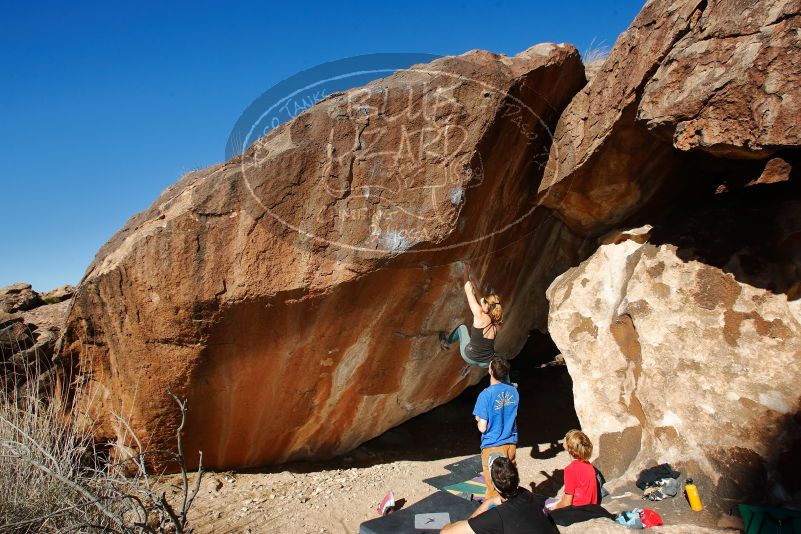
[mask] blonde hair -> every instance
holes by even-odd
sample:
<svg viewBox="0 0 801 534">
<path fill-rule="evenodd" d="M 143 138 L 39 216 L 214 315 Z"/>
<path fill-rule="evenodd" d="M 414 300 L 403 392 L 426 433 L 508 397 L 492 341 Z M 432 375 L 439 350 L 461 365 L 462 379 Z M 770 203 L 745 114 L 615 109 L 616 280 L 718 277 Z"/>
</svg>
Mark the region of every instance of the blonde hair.
<svg viewBox="0 0 801 534">
<path fill-rule="evenodd" d="M 502 324 L 503 320 L 503 311 L 502 307 L 500 303 L 500 298 L 495 294 L 491 294 L 486 296 L 484 300 L 489 306 L 488 314 L 491 320 L 493 325 L 497 326 Z"/>
<path fill-rule="evenodd" d="M 570 455 L 575 458 L 584 461 L 588 461 L 592 454 L 593 448 L 592 443 L 587 435 L 581 431 L 576 429 L 568 431 L 565 437 L 565 447 Z"/>
</svg>

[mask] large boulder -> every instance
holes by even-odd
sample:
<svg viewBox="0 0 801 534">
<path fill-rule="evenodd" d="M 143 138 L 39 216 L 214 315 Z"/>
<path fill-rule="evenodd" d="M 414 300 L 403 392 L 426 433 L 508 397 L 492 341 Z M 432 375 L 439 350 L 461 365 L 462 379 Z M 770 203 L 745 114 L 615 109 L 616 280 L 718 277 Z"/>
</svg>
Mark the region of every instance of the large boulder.
<svg viewBox="0 0 801 534">
<path fill-rule="evenodd" d="M 688 191 L 705 187 L 718 173 L 732 179 L 740 175 L 746 180 L 756 178 L 761 170 L 751 165 L 727 165 L 716 158 L 765 159 L 781 148 L 799 146 L 798 120 L 801 115 L 801 66 L 798 37 L 801 26 L 801 3 L 797 0 L 761 0 L 749 3 L 738 0 L 652 0 L 646 4 L 629 29 L 619 37 L 608 58 L 584 89 L 574 99 L 560 118 L 540 192 L 545 203 L 576 231 L 596 236 L 617 224 L 689 196 Z"/>
<path fill-rule="evenodd" d="M 650 226 L 611 234 L 589 259 L 557 278 L 549 289 L 549 330 L 564 356 L 573 380 L 575 407 L 583 428 L 596 445 L 596 463 L 609 479 L 631 482 L 642 468 L 667 461 L 698 481 L 707 506 L 720 513 L 745 499 L 801 495 L 797 476 L 801 451 L 801 276 L 801 194 L 789 184 L 771 184 L 743 192 L 719 195 L 696 208 L 681 211 Z"/>
<path fill-rule="evenodd" d="M 239 467 L 338 454 L 453 397 L 483 374 L 474 368 L 465 375 L 460 357 L 439 350 L 437 336 L 463 320 L 467 307 L 458 281 L 466 259 L 474 275 L 505 298 L 509 318 L 497 346 L 514 355 L 533 326 L 543 327 L 547 306 L 541 294 L 547 282 L 573 262 L 582 241 L 534 201 L 553 127 L 562 109 L 585 82 L 580 59 L 574 47 L 544 43 L 511 58 L 478 51 L 413 67 L 363 87 L 333 95 L 259 140 L 239 158 L 190 174 L 164 192 L 150 209 L 133 217 L 100 251 L 81 284 L 69 320 L 64 353 L 93 378 L 86 399 L 100 437 L 130 446 L 128 431 L 116 416 L 122 416 L 147 450 L 171 449 L 179 416 L 169 392 L 189 399 L 185 449 L 191 454 L 202 449 L 204 464 L 216 468 Z M 531 243 L 562 245 L 567 250 L 537 264 Z M 536 305 L 541 323 L 526 308 Z"/>
</svg>

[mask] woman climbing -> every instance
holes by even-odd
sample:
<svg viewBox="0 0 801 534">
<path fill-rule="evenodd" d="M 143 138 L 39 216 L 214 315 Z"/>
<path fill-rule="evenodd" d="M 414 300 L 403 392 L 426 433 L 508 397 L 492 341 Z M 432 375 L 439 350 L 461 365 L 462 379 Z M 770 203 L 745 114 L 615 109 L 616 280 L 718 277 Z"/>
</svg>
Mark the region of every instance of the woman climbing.
<svg viewBox="0 0 801 534">
<path fill-rule="evenodd" d="M 499 297 L 495 293 L 479 299 L 476 298 L 475 290 L 469 278 L 466 265 L 463 271 L 464 290 L 473 316 L 472 327 L 469 331 L 466 325 L 461 324 L 448 335 L 440 332 L 440 340 L 443 350 L 447 350 L 451 344 L 458 340 L 462 357 L 467 364 L 487 368 L 491 359 L 495 356 L 494 343 L 498 330 L 504 319 Z"/>
</svg>

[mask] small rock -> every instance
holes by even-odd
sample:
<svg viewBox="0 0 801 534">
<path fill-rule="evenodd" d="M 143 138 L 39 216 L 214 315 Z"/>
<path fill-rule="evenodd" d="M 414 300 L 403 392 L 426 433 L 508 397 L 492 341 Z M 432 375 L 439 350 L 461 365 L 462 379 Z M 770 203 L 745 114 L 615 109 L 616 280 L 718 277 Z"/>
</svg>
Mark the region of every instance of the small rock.
<svg viewBox="0 0 801 534">
<path fill-rule="evenodd" d="M 64 285 L 43 294 L 42 297 L 44 302 L 48 304 L 58 303 L 73 297 L 76 291 L 76 287 L 71 285 Z"/>
<path fill-rule="evenodd" d="M 717 527 L 729 529 L 736 529 L 739 531 L 745 531 L 743 519 L 737 516 L 724 515 L 717 521 Z"/>
<path fill-rule="evenodd" d="M 20 311 L 27 311 L 42 305 L 44 302 L 38 293 L 32 290 L 31 284 L 25 284 L 19 283 L 0 288 L 0 310 L 12 313 Z"/>
<path fill-rule="evenodd" d="M 23 320 L 22 315 L 9 313 L 4 311 L 0 308 L 0 328 L 3 328 L 14 322 L 22 322 Z"/>
</svg>

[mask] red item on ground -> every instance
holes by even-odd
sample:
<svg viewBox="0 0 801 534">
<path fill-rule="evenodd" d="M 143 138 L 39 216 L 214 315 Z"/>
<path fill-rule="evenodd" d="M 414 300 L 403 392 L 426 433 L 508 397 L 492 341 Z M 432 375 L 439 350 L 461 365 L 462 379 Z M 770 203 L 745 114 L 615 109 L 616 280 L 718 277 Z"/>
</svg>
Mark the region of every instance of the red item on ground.
<svg viewBox="0 0 801 534">
<path fill-rule="evenodd" d="M 660 526 L 664 524 L 663 520 L 659 514 L 653 510 L 645 508 L 640 514 L 640 517 L 643 524 L 644 528 L 648 528 L 656 526 Z"/>
<path fill-rule="evenodd" d="M 395 504 L 394 492 L 390 491 L 382 500 L 377 509 L 379 515 L 384 516 L 394 511 Z"/>
</svg>

